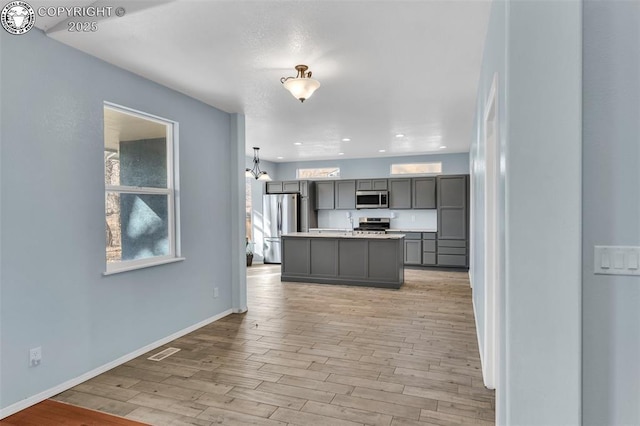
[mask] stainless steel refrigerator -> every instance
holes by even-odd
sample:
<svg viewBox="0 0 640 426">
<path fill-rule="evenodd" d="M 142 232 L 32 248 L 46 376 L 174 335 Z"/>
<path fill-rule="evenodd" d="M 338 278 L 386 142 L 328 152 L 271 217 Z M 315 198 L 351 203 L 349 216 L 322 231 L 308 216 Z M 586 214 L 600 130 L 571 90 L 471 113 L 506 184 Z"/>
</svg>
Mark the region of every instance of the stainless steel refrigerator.
<svg viewBox="0 0 640 426">
<path fill-rule="evenodd" d="M 281 235 L 298 231 L 299 194 L 270 194 L 263 196 L 264 263 L 281 263 Z"/>
</svg>

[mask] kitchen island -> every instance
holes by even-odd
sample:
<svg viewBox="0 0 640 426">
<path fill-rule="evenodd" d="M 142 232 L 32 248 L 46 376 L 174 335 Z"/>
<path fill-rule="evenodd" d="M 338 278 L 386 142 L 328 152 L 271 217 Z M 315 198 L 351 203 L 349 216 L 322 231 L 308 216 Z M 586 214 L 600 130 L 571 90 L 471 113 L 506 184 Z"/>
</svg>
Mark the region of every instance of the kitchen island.
<svg viewBox="0 0 640 426">
<path fill-rule="evenodd" d="M 282 252 L 281 281 L 304 282 L 378 287 L 398 289 L 404 281 L 404 235 L 355 235 L 350 232 L 336 233 L 305 233 L 300 232 L 282 235 Z"/>
</svg>

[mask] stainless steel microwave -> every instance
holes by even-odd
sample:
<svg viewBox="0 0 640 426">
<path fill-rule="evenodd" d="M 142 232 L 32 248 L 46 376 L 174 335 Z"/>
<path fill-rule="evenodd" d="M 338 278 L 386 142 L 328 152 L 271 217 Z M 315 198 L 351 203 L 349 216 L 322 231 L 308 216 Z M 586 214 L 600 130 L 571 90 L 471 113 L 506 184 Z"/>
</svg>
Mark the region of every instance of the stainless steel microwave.
<svg viewBox="0 0 640 426">
<path fill-rule="evenodd" d="M 377 208 L 388 208 L 388 191 L 356 191 L 356 209 Z"/>
</svg>

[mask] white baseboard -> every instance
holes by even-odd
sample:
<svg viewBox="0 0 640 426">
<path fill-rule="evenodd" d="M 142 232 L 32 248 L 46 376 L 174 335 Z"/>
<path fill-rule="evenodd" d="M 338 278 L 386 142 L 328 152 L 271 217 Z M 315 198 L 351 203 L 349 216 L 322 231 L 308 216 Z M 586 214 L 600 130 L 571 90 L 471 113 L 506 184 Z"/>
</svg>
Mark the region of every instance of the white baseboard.
<svg viewBox="0 0 640 426">
<path fill-rule="evenodd" d="M 15 403 L 0 410 L 0 420 L 47 399 L 103 373 L 135 358 L 200 328 L 233 313 L 231 308 L 223 312 L 149 344 L 135 351 L 120 357 L 115 360 L 103 365 L 83 374 L 37 394 Z"/>
<path fill-rule="evenodd" d="M 485 380 L 486 374 L 485 365 L 483 356 L 484 348 L 481 344 L 480 335 L 479 337 L 478 317 L 474 298 L 472 297 L 472 303 L 475 322 L 475 326 L 480 358 L 482 375 L 483 377 L 483 382 L 486 386 Z"/>
</svg>

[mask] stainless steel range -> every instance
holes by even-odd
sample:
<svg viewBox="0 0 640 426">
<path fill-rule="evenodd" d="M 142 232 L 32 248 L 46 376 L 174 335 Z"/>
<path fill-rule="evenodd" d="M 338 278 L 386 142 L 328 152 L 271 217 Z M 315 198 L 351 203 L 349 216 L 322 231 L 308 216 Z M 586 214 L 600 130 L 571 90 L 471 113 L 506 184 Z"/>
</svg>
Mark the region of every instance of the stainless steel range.
<svg viewBox="0 0 640 426">
<path fill-rule="evenodd" d="M 354 234 L 364 235 L 365 234 L 385 234 L 386 230 L 390 228 L 390 218 L 384 218 L 361 217 L 359 220 L 359 226 L 354 229 Z"/>
</svg>

